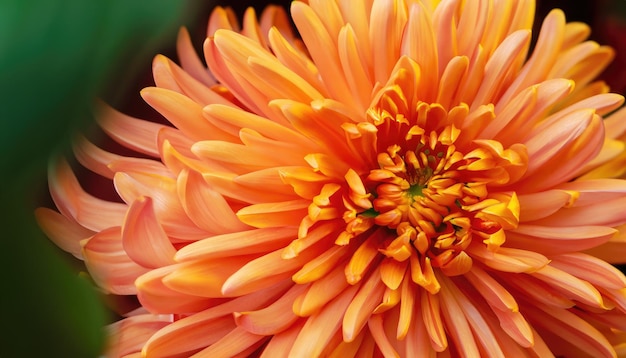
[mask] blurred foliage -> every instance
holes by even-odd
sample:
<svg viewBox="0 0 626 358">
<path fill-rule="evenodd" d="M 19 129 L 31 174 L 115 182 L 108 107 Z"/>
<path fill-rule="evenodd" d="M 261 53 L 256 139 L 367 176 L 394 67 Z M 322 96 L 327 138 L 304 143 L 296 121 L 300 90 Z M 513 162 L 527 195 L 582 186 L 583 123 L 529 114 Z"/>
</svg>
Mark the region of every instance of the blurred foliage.
<svg viewBox="0 0 626 358">
<path fill-rule="evenodd" d="M 195 4 L 190 2 L 151 0 L 119 0 L 97 1 L 71 0 L 1 0 L 0 5 L 0 177 L 0 202 L 3 208 L 0 217 L 3 257 L 1 261 L 2 307 L 0 357 L 94 357 L 100 354 L 104 343 L 102 327 L 108 322 L 108 317 L 93 287 L 85 280 L 79 277 L 37 227 L 32 212 L 45 185 L 45 167 L 51 152 L 65 149 L 72 130 L 91 122 L 90 104 L 109 80 L 108 88 L 123 91 L 124 78 L 129 78 L 135 69 L 148 67 L 157 47 L 174 42 L 177 29 L 193 11 Z M 120 69 L 124 70 L 123 76 L 116 74 Z M 112 88 L 110 79 L 117 81 Z"/>
</svg>

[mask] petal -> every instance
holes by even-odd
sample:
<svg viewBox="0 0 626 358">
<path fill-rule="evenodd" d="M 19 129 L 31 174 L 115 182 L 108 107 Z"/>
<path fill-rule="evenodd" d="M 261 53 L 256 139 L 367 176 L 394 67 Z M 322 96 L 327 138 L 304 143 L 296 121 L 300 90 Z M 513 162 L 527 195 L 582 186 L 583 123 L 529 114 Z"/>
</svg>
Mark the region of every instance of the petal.
<svg viewBox="0 0 626 358">
<path fill-rule="evenodd" d="M 254 311 L 235 312 L 234 316 L 236 324 L 251 333 L 267 336 L 277 334 L 285 330 L 299 318 L 291 308 L 292 304 L 296 297 L 303 293 L 308 286 L 306 285 L 295 285 L 281 297 L 268 306 L 262 309 Z"/>
<path fill-rule="evenodd" d="M 81 225 L 89 230 L 100 231 L 113 226 L 119 226 L 122 222 L 128 206 L 121 203 L 111 202 L 94 197 L 83 190 L 69 165 L 64 159 L 61 159 L 50 164 L 48 173 L 50 193 L 57 207 L 62 214 L 68 218 L 72 218 Z"/>
<path fill-rule="evenodd" d="M 88 269 L 93 278 L 99 286 L 109 292 L 120 295 L 136 294 L 135 280 L 149 270 L 133 261 L 123 249 L 120 227 L 113 227 L 101 231 L 97 233 L 92 237 L 81 242 L 83 249 L 83 256 Z"/>
<path fill-rule="evenodd" d="M 592 256 L 577 252 L 559 255 L 552 258 L 551 266 L 575 276 L 596 286 L 611 289 L 620 289 L 626 286 L 626 278 L 623 273 L 613 266 L 604 261 Z"/>
<path fill-rule="evenodd" d="M 357 286 L 351 286 L 346 289 L 334 299 L 322 310 L 307 319 L 305 324 L 296 339 L 289 353 L 289 356 L 298 357 L 313 357 L 320 356 L 327 343 L 340 328 L 343 315 L 354 296 L 358 288 Z M 315 340 L 310 338 L 315 336 Z"/>
<path fill-rule="evenodd" d="M 243 255 L 258 254 L 266 252 L 274 247 L 278 249 L 283 247 L 295 237 L 297 230 L 294 228 L 285 227 L 287 228 L 276 228 L 254 229 L 245 231 L 223 234 L 209 237 L 187 245 L 179 250 L 176 254 L 175 259 L 180 262 L 200 259 L 204 260 Z"/>
<path fill-rule="evenodd" d="M 163 315 L 143 314 L 126 318 L 107 326 L 110 341 L 106 353 L 107 356 L 116 357 L 123 357 L 132 353 L 141 352 L 146 341 L 155 333 L 170 323 L 172 319 L 171 315 Z"/>
<path fill-rule="evenodd" d="M 349 342 L 355 339 L 360 332 L 365 326 L 374 309 L 378 306 L 382 299 L 385 287 L 381 279 L 379 269 L 375 269 L 373 273 L 360 285 L 359 290 L 355 297 L 351 301 L 343 317 L 343 340 Z"/>
<path fill-rule="evenodd" d="M 290 201 L 270 203 L 253 204 L 243 208 L 237 212 L 237 217 L 244 223 L 251 226 L 259 228 L 293 226 L 298 226 L 300 222 L 307 214 L 310 202 L 306 200 L 292 200 Z"/>
<path fill-rule="evenodd" d="M 153 335 L 146 343 L 144 351 L 148 356 L 166 357 L 181 354 L 187 355 L 216 342 L 222 337 L 236 327 L 232 314 L 235 310 L 256 310 L 270 303 L 285 292 L 293 283 L 286 282 L 261 290 L 250 295 L 235 298 L 178 320 L 165 327 Z"/>
<path fill-rule="evenodd" d="M 50 239 L 63 250 L 70 253 L 79 259 L 83 259 L 82 252 L 81 241 L 94 235 L 94 232 L 85 228 L 74 221 L 62 215 L 56 211 L 46 208 L 40 207 L 35 210 L 35 217 L 39 226 L 46 235 Z"/>
<path fill-rule="evenodd" d="M 177 181 L 177 192 L 184 210 L 192 221 L 201 228 L 209 232 L 217 234 L 223 234 L 245 230 L 249 227 L 243 223 L 238 219 L 228 201 L 218 192 L 209 185 L 200 174 L 192 170 L 183 170 L 179 175 Z"/>
<path fill-rule="evenodd" d="M 103 102 L 97 102 L 96 120 L 105 133 L 117 142 L 128 148 L 157 158 L 159 154 L 156 140 L 159 130 L 165 126 L 161 124 L 139 119 L 129 116 L 117 111 Z"/>
<path fill-rule="evenodd" d="M 219 340 L 208 347 L 197 353 L 197 357 L 234 357 L 239 354 L 248 355 L 243 352 L 247 352 L 251 353 L 265 341 L 266 337 L 262 335 L 257 335 L 247 331 L 241 327 L 235 327 L 235 328 L 219 339 Z"/>
<path fill-rule="evenodd" d="M 191 99 L 179 93 L 167 89 L 155 87 L 148 87 L 141 91 L 142 98 L 160 113 L 177 128 L 181 130 L 185 135 L 193 140 L 202 140 L 211 139 L 235 141 L 237 139 L 226 133 L 203 118 L 202 113 L 202 106 Z"/>
<path fill-rule="evenodd" d="M 615 353 L 612 347 L 603 334 L 596 329 L 589 323 L 570 312 L 566 310 L 556 309 L 538 304 L 536 309 L 529 310 L 526 314 L 532 321 L 536 325 L 542 327 L 551 332 L 558 332 L 558 336 L 563 338 L 568 344 L 576 347 L 586 354 L 593 357 L 614 357 Z"/>
<path fill-rule="evenodd" d="M 137 288 L 136 291 L 137 296 L 143 307 L 151 312 L 156 313 L 189 312 L 198 312 L 204 310 L 216 303 L 215 299 L 194 296 L 174 290 L 166 285 L 163 280 L 167 275 L 176 270 L 178 266 L 174 265 L 147 271 L 142 275 L 133 280 Z"/>
<path fill-rule="evenodd" d="M 176 250 L 163 230 L 154 213 L 152 199 L 148 197 L 139 197 L 129 207 L 126 217 L 122 226 L 122 244 L 125 251 L 132 260 L 145 267 L 151 268 L 155 268 L 175 263 L 173 258 Z"/>
</svg>

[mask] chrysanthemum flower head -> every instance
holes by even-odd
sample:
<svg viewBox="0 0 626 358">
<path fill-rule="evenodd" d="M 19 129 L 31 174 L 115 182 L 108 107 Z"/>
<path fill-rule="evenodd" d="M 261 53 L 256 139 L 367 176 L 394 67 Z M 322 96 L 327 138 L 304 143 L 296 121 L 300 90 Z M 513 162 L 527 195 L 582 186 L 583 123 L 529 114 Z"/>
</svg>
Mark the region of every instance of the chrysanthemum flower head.
<svg viewBox="0 0 626 358">
<path fill-rule="evenodd" d="M 101 105 L 99 122 L 110 138 L 143 155 L 135 158 L 107 152 L 82 138 L 75 146 L 76 157 L 85 167 L 112 180 L 121 201 L 109 202 L 85 193 L 64 160 L 50 166 L 50 189 L 59 212 L 42 208 L 37 213 L 43 228 L 57 244 L 83 260 L 96 283 L 109 294 L 136 296 L 142 306 L 111 326 L 110 356 L 180 357 L 227 357 L 257 355 L 265 357 L 437 356 L 494 357 L 551 356 L 610 357 L 626 350 L 626 277 L 608 262 L 625 258 L 626 183 L 623 179 L 626 110 L 607 116 L 624 101 L 595 78 L 612 59 L 612 50 L 588 40 L 589 28 L 582 23 L 567 23 L 561 10 L 553 10 L 543 22 L 535 47 L 529 54 L 534 1 L 428 1 L 394 0 L 352 1 L 293 1 L 290 12 L 298 33 L 293 32 L 284 9 L 269 6 L 258 19 L 252 9 L 245 13 L 241 28 L 230 9 L 214 9 L 203 51 L 208 70 L 193 50 L 187 31 L 181 30 L 177 46 L 182 67 L 160 55 L 153 60 L 155 86 L 142 90 L 142 97 L 173 125 L 164 125 L 133 118 Z"/>
</svg>

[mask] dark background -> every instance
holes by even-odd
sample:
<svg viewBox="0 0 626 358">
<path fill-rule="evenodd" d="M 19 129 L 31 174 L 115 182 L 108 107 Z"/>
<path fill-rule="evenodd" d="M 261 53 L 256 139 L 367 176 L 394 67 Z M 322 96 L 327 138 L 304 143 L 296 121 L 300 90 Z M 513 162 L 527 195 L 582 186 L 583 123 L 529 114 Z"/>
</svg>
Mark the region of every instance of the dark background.
<svg viewBox="0 0 626 358">
<path fill-rule="evenodd" d="M 36 226 L 32 213 L 36 206 L 49 203 L 45 179 L 46 163 L 51 153 L 66 152 L 71 132 L 93 128 L 89 107 L 94 97 L 100 97 L 131 114 L 156 118 L 154 111 L 140 101 L 139 90 L 152 84 L 150 70 L 153 54 L 164 53 L 175 60 L 173 49 L 178 27 L 184 25 L 190 28 L 196 47 L 200 49 L 210 9 L 214 4 L 231 5 L 241 14 L 249 1 L 217 1 L 119 0 L 97 1 L 71 0 L 1 0 L 0 5 L 0 187 L 0 235 L 3 246 L 0 270 L 1 298 L 0 357 L 96 357 L 104 345 L 102 326 L 112 319 L 101 298 L 86 280 L 77 275 L 78 265 L 49 242 Z M 615 48 L 618 56 L 603 76 L 615 92 L 623 94 L 626 88 L 626 0 L 581 1 L 555 0 L 538 0 L 537 16 L 542 19 L 551 8 L 559 7 L 565 10 L 568 21 L 584 21 L 593 27 L 592 39 Z M 114 195 L 96 181 L 84 183 L 91 191 L 101 190 L 100 196 Z M 254 1 L 259 12 L 268 1 Z"/>
</svg>

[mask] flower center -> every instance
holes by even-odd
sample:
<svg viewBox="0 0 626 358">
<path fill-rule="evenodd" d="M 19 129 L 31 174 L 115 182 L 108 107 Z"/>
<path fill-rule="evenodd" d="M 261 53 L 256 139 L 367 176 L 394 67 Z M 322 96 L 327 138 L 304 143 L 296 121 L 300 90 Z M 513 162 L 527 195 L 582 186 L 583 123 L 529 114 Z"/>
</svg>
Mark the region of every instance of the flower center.
<svg viewBox="0 0 626 358">
<path fill-rule="evenodd" d="M 498 181 L 498 147 L 495 151 L 482 148 L 471 148 L 469 153 L 462 153 L 455 144 L 461 133 L 460 129 L 442 117 L 440 107 L 435 107 L 433 119 L 428 119 L 428 105 L 419 119 L 409 122 L 404 115 L 392 114 L 379 108 L 369 110 L 370 119 L 377 126 L 379 143 L 383 146 L 376 157 L 378 167 L 354 179 L 347 175 L 348 183 L 362 183 L 363 188 L 351 184 L 352 197 L 360 197 L 344 216 L 348 228 L 338 240 L 338 244 L 345 244 L 353 237 L 367 230 L 378 228 L 388 231 L 387 238 L 378 242 L 378 251 L 391 260 L 410 263 L 412 280 L 432 292 L 440 289 L 432 269 L 437 268 L 448 276 L 460 275 L 470 270 L 473 261 L 465 251 L 475 238 L 480 238 L 492 251 L 504 243 L 504 230 L 517 226 L 519 211 L 516 194 L 497 196 L 488 194 L 488 186 Z M 383 140 L 393 138 L 396 142 Z M 500 144 L 488 143 L 496 147 Z"/>
</svg>

